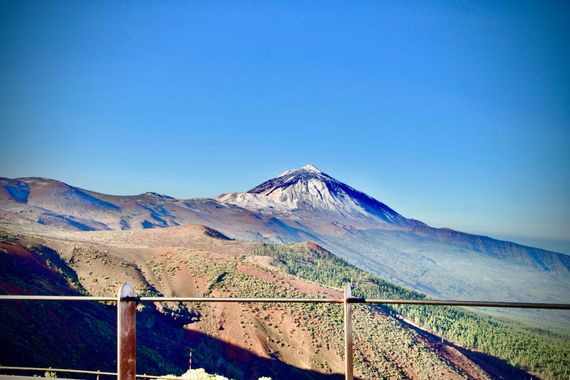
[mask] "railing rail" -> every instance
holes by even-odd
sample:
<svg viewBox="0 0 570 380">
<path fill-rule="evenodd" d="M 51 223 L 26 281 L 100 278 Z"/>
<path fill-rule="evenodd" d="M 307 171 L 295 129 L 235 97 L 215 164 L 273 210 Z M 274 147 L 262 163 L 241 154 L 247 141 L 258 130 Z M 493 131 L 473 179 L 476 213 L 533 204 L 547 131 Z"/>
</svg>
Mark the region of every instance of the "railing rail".
<svg viewBox="0 0 570 380">
<path fill-rule="evenodd" d="M 11 301 L 9 300 L 18 301 L 73 301 L 96 302 L 117 302 L 117 297 L 108 297 L 86 296 L 65 296 L 43 295 L 0 295 L 0 301 Z"/>
<path fill-rule="evenodd" d="M 564 310 L 570 310 L 570 304 L 556 303 L 542 303 L 487 301 L 449 300 L 413 299 L 380 299 L 349 297 L 346 302 L 353 304 L 419 305 L 442 306 L 482 307 L 501 308 L 518 308 Z M 143 302 L 183 302 L 224 303 L 318 303 L 345 304 L 345 298 L 296 298 L 232 297 L 142 297 L 132 296 L 121 298 L 126 301 Z M 118 303 L 118 297 L 71 296 L 31 295 L 0 295 L 0 301 L 67 301 L 90 302 L 109 302 Z"/>
<path fill-rule="evenodd" d="M 343 298 L 306 298 L 254 297 L 154 297 L 136 296 L 133 287 L 125 282 L 120 288 L 117 297 L 81 296 L 25 295 L 0 295 L 0 301 L 45 301 L 112 302 L 117 304 L 117 373 L 109 372 L 62 369 L 21 367 L 10 367 L 0 366 L 0 369 L 23 370 L 32 370 L 118 376 L 118 380 L 133 380 L 137 378 L 160 379 L 173 379 L 173 377 L 142 375 L 136 375 L 136 336 L 135 331 L 136 303 L 147 302 L 236 303 L 317 303 L 342 304 L 344 312 L 345 360 L 345 379 L 353 380 L 352 304 L 408 305 L 445 306 L 507 308 L 570 310 L 570 304 L 479 301 L 415 299 L 377 299 L 352 297 L 350 284 L 346 284 Z"/>
<path fill-rule="evenodd" d="M 71 369 L 65 368 L 39 367 L 30 367 L 8 366 L 4 366 L 0 365 L 0 370 L 24 371 L 35 372 L 46 372 L 63 373 L 86 374 L 95 375 L 98 380 L 100 376 L 117 376 L 117 372 L 96 371 L 92 370 Z M 153 379 L 160 380 L 164 379 L 173 380 L 181 380 L 181 377 L 173 376 L 165 376 L 163 375 L 159 376 L 155 376 L 143 374 L 137 374 L 135 378 L 148 379 Z"/>
</svg>

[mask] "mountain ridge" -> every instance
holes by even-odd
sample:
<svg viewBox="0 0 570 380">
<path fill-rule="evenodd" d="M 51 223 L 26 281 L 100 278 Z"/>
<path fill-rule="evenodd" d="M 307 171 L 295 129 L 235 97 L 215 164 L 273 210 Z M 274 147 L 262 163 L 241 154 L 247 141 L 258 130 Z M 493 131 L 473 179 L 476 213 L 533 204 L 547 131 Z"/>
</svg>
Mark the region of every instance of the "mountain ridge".
<svg viewBox="0 0 570 380">
<path fill-rule="evenodd" d="M 120 209 L 121 207 L 108 200 L 109 198 L 123 200 L 123 202 L 128 199 L 137 199 L 147 197 L 162 200 L 172 201 L 177 203 L 192 202 L 213 202 L 217 204 L 225 204 L 243 209 L 247 208 L 234 203 L 219 200 L 230 194 L 244 194 L 239 192 L 224 193 L 214 198 L 177 198 L 167 195 L 151 191 L 141 193 L 132 195 L 119 195 L 107 194 L 82 188 L 68 184 L 60 180 L 44 177 L 32 176 L 34 177 L 20 177 L 14 178 L 0 177 L 0 209 L 6 209 L 7 199 L 3 196 L 2 192 L 10 193 L 6 188 L 11 186 L 5 182 L 14 182 L 29 185 L 28 181 L 43 181 L 68 187 L 82 193 L 95 200 L 95 203 L 99 203 L 107 205 L 111 209 Z M 422 231 L 424 226 L 440 234 L 455 235 L 467 235 L 479 238 L 489 239 L 500 242 L 505 242 L 510 244 L 527 248 L 531 248 L 553 253 L 570 256 L 570 254 L 533 246 L 512 241 L 483 234 L 464 232 L 448 227 L 432 227 L 421 221 L 411 218 L 405 218 L 416 231 Z M 13 194 L 11 199 L 17 203 L 24 203 L 34 206 L 26 201 L 28 193 L 23 200 L 21 195 Z M 272 180 L 268 180 L 246 192 L 249 193 Z M 42 205 L 41 208 L 49 212 L 58 211 Z M 358 192 L 363 194 L 379 203 L 384 204 L 365 194 L 366 193 Z M 281 173 L 280 176 L 291 171 Z M 390 208 L 395 213 L 401 216 L 397 212 Z M 64 216 L 73 216 L 69 213 Z"/>
<path fill-rule="evenodd" d="M 0 179 L 0 222 L 28 229 L 43 223 L 48 228 L 89 231 L 104 230 L 130 230 L 174 227 L 189 224 L 205 225 L 232 239 L 281 243 L 312 241 L 363 269 L 438 297 L 504 299 L 566 302 L 570 293 L 570 256 L 560 253 L 522 245 L 485 236 L 465 233 L 446 228 L 433 228 L 424 223 L 403 216 L 385 204 L 335 179 L 311 164 L 300 168 L 289 170 L 252 188 L 248 192 L 228 193 L 212 198 L 178 199 L 152 192 L 129 196 L 108 195 L 74 187 L 55 180 L 35 178 Z"/>
</svg>

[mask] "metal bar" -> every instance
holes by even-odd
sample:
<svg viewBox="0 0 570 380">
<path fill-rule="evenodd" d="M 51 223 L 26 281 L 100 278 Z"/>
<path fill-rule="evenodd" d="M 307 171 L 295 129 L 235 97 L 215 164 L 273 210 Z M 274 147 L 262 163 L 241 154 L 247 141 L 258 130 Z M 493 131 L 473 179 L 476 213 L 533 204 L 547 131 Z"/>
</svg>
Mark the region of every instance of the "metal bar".
<svg viewBox="0 0 570 380">
<path fill-rule="evenodd" d="M 453 306 L 478 307 L 515 308 L 550 309 L 565 310 L 570 310 L 570 304 L 550 303 L 499 302 L 489 301 L 438 300 L 430 300 L 422 299 L 418 300 L 396 299 L 376 299 L 354 298 L 348 299 L 348 303 L 371 304 L 391 304 L 414 305 Z M 344 298 L 266 298 L 244 297 L 217 298 L 213 297 L 142 297 L 128 296 L 124 300 L 139 302 L 202 302 L 207 303 L 218 302 L 222 303 L 235 302 L 286 303 L 336 303 L 340 304 L 345 303 Z M 31 295 L 0 295 L 0 301 L 80 301 L 103 302 L 117 302 L 117 297 L 75 296 L 53 296 Z"/>
<path fill-rule="evenodd" d="M 391 299 L 372 299 L 352 298 L 349 302 L 353 303 L 376 304 L 389 304 L 412 305 L 452 306 L 477 307 L 511 308 L 553 309 L 564 310 L 570 310 L 570 304 L 540 303 L 505 302 L 479 301 L 446 300 L 413 300 Z"/>
<path fill-rule="evenodd" d="M 222 303 L 233 302 L 254 302 L 267 303 L 271 302 L 280 303 L 344 303 L 344 299 L 340 298 L 339 299 L 333 298 L 268 298 L 236 297 L 222 297 L 218 298 L 210 297 L 139 297 L 135 299 L 140 302 L 218 302 Z"/>
<path fill-rule="evenodd" d="M 16 300 L 21 301 L 73 301 L 104 302 L 117 302 L 117 297 L 109 297 L 87 296 L 63 296 L 41 295 L 0 295 L 0 301 L 12 301 Z"/>
<path fill-rule="evenodd" d="M 117 300 L 117 380 L 134 380 L 136 377 L 136 301 L 134 300 L 135 292 L 133 286 L 128 283 L 124 283 L 118 291 Z"/>
<path fill-rule="evenodd" d="M 352 324 L 352 305 L 350 301 L 352 297 L 351 291 L 351 287 L 350 283 L 346 283 L 344 291 L 344 315 L 345 349 L 345 380 L 353 380 L 353 347 Z"/>
</svg>

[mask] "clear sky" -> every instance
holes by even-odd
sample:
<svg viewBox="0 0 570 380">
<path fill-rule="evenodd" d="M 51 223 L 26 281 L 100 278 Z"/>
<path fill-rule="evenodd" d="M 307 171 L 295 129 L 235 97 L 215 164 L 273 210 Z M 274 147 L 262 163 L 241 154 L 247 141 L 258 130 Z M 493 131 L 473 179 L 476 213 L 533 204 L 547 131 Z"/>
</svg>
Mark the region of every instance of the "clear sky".
<svg viewBox="0 0 570 380">
<path fill-rule="evenodd" d="M 106 193 L 131 194 L 154 191 L 185 198 L 246 190 L 284 170 L 309 163 L 388 204 L 403 214 L 435 225 L 527 241 L 543 240 L 544 246 L 570 240 L 570 2 L 539 1 L 401 1 L 328 1 L 202 1 L 1 1 L 0 12 L 0 176 L 45 176 Z"/>
</svg>

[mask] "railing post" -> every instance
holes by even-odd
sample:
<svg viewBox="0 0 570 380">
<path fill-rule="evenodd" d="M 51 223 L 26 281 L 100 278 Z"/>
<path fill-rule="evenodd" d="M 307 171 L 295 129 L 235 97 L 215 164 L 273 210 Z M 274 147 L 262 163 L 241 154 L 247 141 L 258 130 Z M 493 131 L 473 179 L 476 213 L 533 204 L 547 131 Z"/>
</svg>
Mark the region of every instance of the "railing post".
<svg viewBox="0 0 570 380">
<path fill-rule="evenodd" d="M 135 380 L 136 374 L 136 301 L 133 299 L 128 299 L 128 297 L 135 297 L 135 292 L 133 286 L 128 283 L 124 283 L 120 288 L 118 292 L 117 307 L 117 376 L 118 380 Z"/>
<path fill-rule="evenodd" d="M 349 299 L 352 298 L 351 291 L 351 287 L 350 283 L 346 283 L 344 291 L 344 312 L 345 346 L 345 380 L 353 380 L 353 350 L 352 327 L 352 306 Z"/>
</svg>

